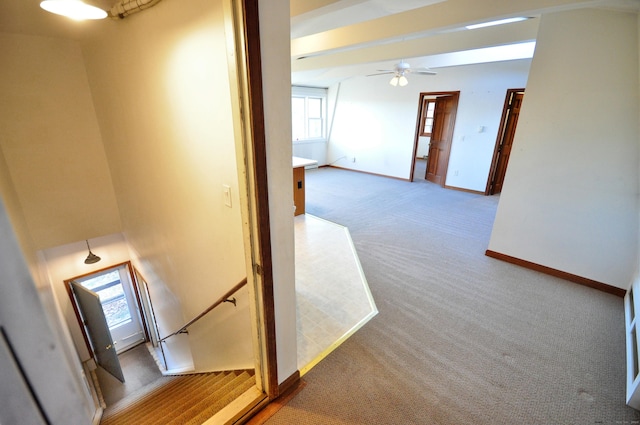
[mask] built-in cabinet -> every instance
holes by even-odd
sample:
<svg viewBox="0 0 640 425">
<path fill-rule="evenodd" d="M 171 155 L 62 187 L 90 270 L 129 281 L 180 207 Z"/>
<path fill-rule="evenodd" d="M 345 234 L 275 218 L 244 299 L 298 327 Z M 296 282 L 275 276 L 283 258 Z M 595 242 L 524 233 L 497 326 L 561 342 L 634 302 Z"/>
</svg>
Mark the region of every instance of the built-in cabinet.
<svg viewBox="0 0 640 425">
<path fill-rule="evenodd" d="M 314 160 L 297 157 L 292 157 L 293 175 L 294 215 L 298 215 L 305 214 L 305 167 L 317 167 L 318 162 Z"/>
</svg>

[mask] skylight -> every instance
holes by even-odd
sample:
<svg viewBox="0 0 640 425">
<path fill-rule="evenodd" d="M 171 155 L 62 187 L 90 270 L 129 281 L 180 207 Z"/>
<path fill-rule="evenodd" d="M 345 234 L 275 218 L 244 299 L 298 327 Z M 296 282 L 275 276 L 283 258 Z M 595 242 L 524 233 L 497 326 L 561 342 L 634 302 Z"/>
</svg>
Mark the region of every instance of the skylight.
<svg viewBox="0 0 640 425">
<path fill-rule="evenodd" d="M 522 21 L 530 19 L 526 17 L 514 17 L 510 18 L 492 21 L 475 24 L 466 26 L 466 29 L 470 30 L 475 29 L 492 26 L 500 25 L 517 22 Z"/>
<path fill-rule="evenodd" d="M 512 60 L 523 59 L 529 59 L 533 57 L 536 41 L 526 42 L 461 51 L 430 56 L 424 63 L 430 68 L 466 65 Z"/>
</svg>

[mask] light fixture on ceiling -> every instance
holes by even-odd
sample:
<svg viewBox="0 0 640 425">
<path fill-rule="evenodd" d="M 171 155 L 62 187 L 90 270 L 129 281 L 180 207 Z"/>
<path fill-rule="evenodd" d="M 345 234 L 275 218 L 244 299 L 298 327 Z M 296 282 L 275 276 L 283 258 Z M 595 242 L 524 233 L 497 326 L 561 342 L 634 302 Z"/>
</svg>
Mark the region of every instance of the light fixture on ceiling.
<svg viewBox="0 0 640 425">
<path fill-rule="evenodd" d="M 106 18 L 108 15 L 106 11 L 98 7 L 79 0 L 45 0 L 40 3 L 40 7 L 45 10 L 52 13 L 68 17 L 75 20 L 93 20 Z"/>
<path fill-rule="evenodd" d="M 405 86 L 409 83 L 408 82 L 407 78 L 403 75 L 402 74 L 398 74 L 393 77 L 392 78 L 389 83 L 393 86 Z"/>
<path fill-rule="evenodd" d="M 470 30 L 475 29 L 492 26 L 500 25 L 517 22 L 523 21 L 529 19 L 531 19 L 527 17 L 514 17 L 498 20 L 480 23 L 466 26 L 465 28 Z"/>
<path fill-rule="evenodd" d="M 89 253 L 85 260 L 84 261 L 85 264 L 92 264 L 96 263 L 101 260 L 101 258 L 93 253 L 92 253 L 87 239 L 86 242 Z"/>
</svg>

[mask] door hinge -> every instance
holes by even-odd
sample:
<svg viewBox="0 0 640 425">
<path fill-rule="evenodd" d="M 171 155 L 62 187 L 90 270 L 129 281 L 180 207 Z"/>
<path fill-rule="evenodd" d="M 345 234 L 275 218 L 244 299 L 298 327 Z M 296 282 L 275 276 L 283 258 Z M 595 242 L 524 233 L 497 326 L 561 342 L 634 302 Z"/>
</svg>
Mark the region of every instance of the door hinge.
<svg viewBox="0 0 640 425">
<path fill-rule="evenodd" d="M 263 269 L 260 264 L 256 264 L 258 263 L 254 264 L 254 272 L 258 275 L 262 276 L 263 274 Z"/>
</svg>

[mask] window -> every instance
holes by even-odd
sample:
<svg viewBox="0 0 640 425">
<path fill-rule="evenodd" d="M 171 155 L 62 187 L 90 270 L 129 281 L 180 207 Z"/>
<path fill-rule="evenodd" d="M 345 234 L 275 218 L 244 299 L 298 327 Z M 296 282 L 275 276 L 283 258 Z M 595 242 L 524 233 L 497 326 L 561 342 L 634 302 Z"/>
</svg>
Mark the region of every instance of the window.
<svg viewBox="0 0 640 425">
<path fill-rule="evenodd" d="M 85 280 L 81 282 L 82 286 L 98 294 L 102 305 L 109 328 L 111 329 L 131 321 L 131 315 L 130 308 L 125 297 L 124 289 L 120 279 L 119 271 L 116 269 L 95 277 Z"/>
<path fill-rule="evenodd" d="M 434 115 L 435 107 L 435 99 L 424 99 L 423 104 L 421 120 L 420 129 L 420 136 L 425 136 L 430 137 L 432 132 Z"/>
<path fill-rule="evenodd" d="M 293 141 L 298 141 L 316 139 L 323 139 L 325 136 L 326 116 L 326 107 L 327 89 L 317 88 L 295 87 L 292 88 L 292 137 Z"/>
<path fill-rule="evenodd" d="M 73 281 L 96 294 L 99 299 L 107 326 L 113 342 L 116 346 L 116 352 L 120 353 L 146 340 L 145 326 L 142 309 L 136 294 L 137 289 L 133 280 L 129 263 L 124 263 L 87 275 L 71 279 L 66 282 Z M 85 327 L 85 336 L 89 336 L 89 329 Z M 81 310 L 80 306 L 73 307 Z M 73 303 L 75 298 L 72 296 Z"/>
</svg>

